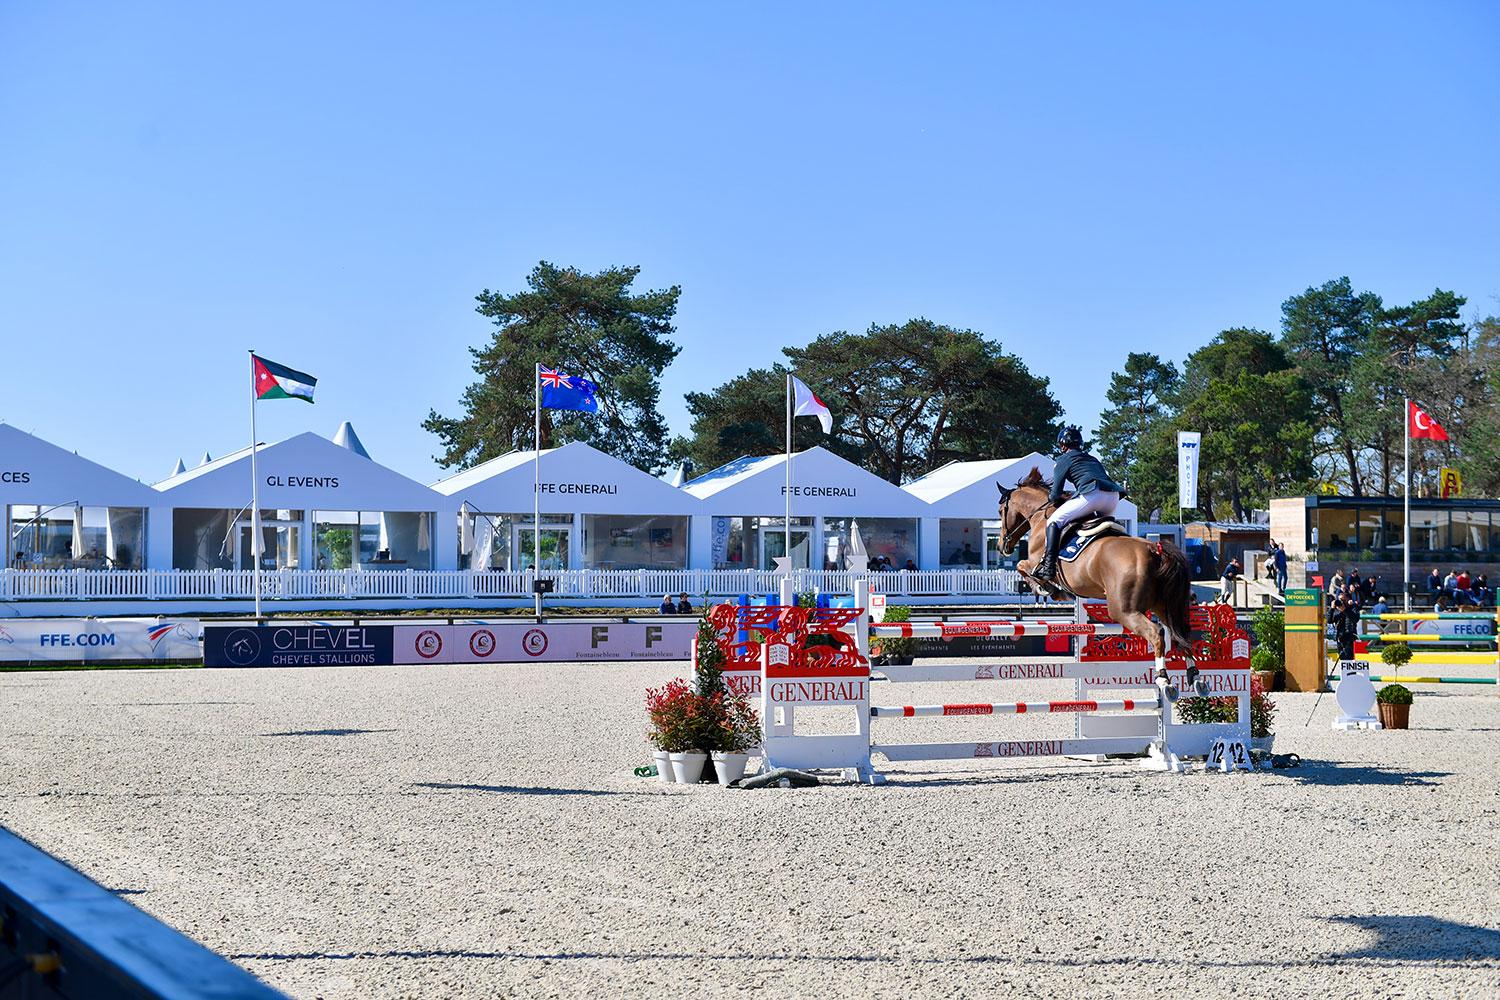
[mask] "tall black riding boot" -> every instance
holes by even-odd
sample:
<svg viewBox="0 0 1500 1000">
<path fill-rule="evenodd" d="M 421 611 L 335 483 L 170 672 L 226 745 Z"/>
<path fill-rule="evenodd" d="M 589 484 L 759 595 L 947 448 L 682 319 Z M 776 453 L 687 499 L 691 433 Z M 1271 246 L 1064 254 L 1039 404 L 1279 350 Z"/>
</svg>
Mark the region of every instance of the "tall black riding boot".
<svg viewBox="0 0 1500 1000">
<path fill-rule="evenodd" d="M 1043 558 L 1037 569 L 1036 574 L 1039 579 L 1046 581 L 1053 581 L 1056 575 L 1059 544 L 1063 526 L 1055 524 L 1048 524 L 1046 531 L 1045 550 Z"/>
</svg>

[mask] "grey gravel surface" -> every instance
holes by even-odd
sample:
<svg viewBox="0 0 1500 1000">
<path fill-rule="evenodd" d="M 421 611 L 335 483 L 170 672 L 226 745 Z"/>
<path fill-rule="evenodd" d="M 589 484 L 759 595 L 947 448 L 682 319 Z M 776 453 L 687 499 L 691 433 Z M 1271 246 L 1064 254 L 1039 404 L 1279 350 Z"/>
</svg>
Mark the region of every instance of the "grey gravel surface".
<svg viewBox="0 0 1500 1000">
<path fill-rule="evenodd" d="M 1146 774 L 1123 762 L 1024 761 L 890 766 L 891 784 L 750 792 L 667 786 L 629 774 L 645 758 L 642 692 L 683 671 L 679 663 L 0 674 L 0 822 L 296 997 L 903 996 L 1496 996 L 1500 991 L 1500 782 L 1500 702 L 1493 688 L 1420 688 L 1410 732 L 1330 733 L 1333 697 L 1280 694 L 1277 749 L 1302 755 L 1301 769 L 1248 776 Z M 983 739 L 1066 735 L 1069 717 L 876 720 L 877 739 Z M 880 703 L 1067 697 L 1064 683 L 880 686 Z"/>
</svg>

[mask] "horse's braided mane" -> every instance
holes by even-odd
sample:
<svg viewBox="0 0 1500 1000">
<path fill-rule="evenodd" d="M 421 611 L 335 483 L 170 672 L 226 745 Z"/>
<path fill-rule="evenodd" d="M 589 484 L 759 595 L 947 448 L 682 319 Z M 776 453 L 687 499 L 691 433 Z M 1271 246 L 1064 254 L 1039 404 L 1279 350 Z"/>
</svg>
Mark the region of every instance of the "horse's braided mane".
<svg viewBox="0 0 1500 1000">
<path fill-rule="evenodd" d="M 1033 487 L 1050 488 L 1050 483 L 1043 476 L 1039 468 L 1034 465 L 1029 473 L 1017 483 L 1017 488 L 1026 487 Z"/>
</svg>

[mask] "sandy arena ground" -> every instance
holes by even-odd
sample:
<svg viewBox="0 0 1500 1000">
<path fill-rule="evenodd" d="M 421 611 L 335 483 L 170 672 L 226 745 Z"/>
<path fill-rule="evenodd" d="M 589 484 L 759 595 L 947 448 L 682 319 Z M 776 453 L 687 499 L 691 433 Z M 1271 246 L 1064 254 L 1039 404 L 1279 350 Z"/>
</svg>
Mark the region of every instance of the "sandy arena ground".
<svg viewBox="0 0 1500 1000">
<path fill-rule="evenodd" d="M 644 761 L 642 691 L 683 671 L 682 664 L 512 665 L 0 674 L 0 822 L 294 996 L 336 998 L 550 996 L 1004 996 L 1303 997 L 1500 995 L 1500 703 L 1494 687 L 1421 688 L 1410 732 L 1330 733 L 1334 698 L 1279 694 L 1278 749 L 1302 755 L 1302 769 L 1247 776 L 1145 774 L 1124 763 L 1049 761 L 891 766 L 889 786 L 748 792 L 666 786 L 629 774 Z M 903 740 L 1065 736 L 1069 717 L 877 720 L 877 736 Z M 1069 696 L 1067 684 L 878 685 L 881 704 Z"/>
</svg>

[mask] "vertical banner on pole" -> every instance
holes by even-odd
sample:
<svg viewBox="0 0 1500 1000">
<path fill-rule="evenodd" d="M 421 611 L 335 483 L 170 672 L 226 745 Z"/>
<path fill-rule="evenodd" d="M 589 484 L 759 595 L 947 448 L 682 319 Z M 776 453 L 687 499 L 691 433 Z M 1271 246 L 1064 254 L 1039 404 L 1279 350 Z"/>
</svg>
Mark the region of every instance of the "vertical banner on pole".
<svg viewBox="0 0 1500 1000">
<path fill-rule="evenodd" d="M 1198 505 L 1198 476 L 1201 445 L 1201 432 L 1177 432 L 1178 448 L 1179 506 L 1182 510 L 1196 509 Z"/>
</svg>

